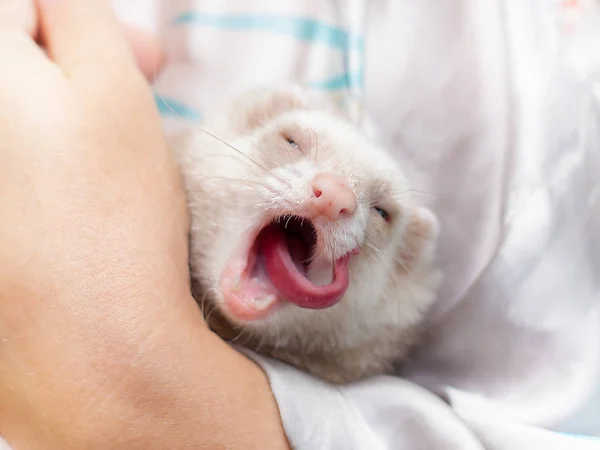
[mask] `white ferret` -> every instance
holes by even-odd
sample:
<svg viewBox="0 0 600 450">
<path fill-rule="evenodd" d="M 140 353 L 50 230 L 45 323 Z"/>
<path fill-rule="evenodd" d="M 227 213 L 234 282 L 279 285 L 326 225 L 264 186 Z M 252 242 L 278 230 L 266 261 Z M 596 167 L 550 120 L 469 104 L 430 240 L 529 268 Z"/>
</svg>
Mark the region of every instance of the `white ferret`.
<svg viewBox="0 0 600 450">
<path fill-rule="evenodd" d="M 341 383 L 391 371 L 416 341 L 423 315 L 434 300 L 441 274 L 432 266 L 439 225 L 431 211 L 413 204 L 407 194 L 410 190 L 399 165 L 344 118 L 313 103 L 308 92 L 291 83 L 270 88 L 256 90 L 240 97 L 202 129 L 187 133 L 174 144 L 185 182 L 192 217 L 190 259 L 194 293 L 212 329 L 227 340 L 297 366 L 331 382 Z"/>
</svg>

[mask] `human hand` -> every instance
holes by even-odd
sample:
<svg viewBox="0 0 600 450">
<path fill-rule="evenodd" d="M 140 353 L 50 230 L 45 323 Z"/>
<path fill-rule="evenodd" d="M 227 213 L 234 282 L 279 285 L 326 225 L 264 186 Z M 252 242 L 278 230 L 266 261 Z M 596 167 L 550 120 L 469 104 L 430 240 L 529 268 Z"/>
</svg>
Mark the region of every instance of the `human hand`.
<svg viewBox="0 0 600 450">
<path fill-rule="evenodd" d="M 208 330 L 190 294 L 187 261 L 187 211 L 179 174 L 168 150 L 152 96 L 119 25 L 105 0 L 39 0 L 41 38 L 48 56 L 34 43 L 29 29 L 0 19 L 0 106 L 3 112 L 0 127 L 0 386 L 0 433 L 16 448 L 166 448 L 240 445 L 245 448 L 285 448 L 285 440 L 266 378 L 259 368 L 224 344 Z"/>
<path fill-rule="evenodd" d="M 0 132 L 0 249 L 0 356 L 0 397 L 2 401 L 1 432 L 9 438 L 21 432 L 43 437 L 51 421 L 41 416 L 58 407 L 71 408 L 72 413 L 99 406 L 80 404 L 97 395 L 96 389 L 110 389 L 111 378 L 126 380 L 131 362 L 148 336 L 158 331 L 143 328 L 141 322 L 156 323 L 155 313 L 165 318 L 167 305 L 154 310 L 151 299 L 180 298 L 186 293 L 186 214 L 177 171 L 170 158 L 147 83 L 142 79 L 120 30 L 103 1 L 54 1 L 41 2 L 43 39 L 52 60 L 48 59 L 28 35 L 32 28 L 15 26 L 11 21 L 3 21 L 0 38 L 0 104 L 3 110 Z M 140 286 L 156 292 L 149 297 Z"/>
<path fill-rule="evenodd" d="M 157 74 L 159 74 L 165 62 L 165 55 L 162 48 L 157 40 L 151 35 L 143 31 L 130 26 L 124 26 L 124 32 L 131 48 L 139 69 L 149 81 L 153 81 Z M 33 0 L 22 0 L 20 1 L 4 1 L 0 6 L 0 22 L 3 28 L 14 27 L 24 30 L 32 38 L 37 39 L 39 35 L 39 25 L 36 8 Z"/>
</svg>

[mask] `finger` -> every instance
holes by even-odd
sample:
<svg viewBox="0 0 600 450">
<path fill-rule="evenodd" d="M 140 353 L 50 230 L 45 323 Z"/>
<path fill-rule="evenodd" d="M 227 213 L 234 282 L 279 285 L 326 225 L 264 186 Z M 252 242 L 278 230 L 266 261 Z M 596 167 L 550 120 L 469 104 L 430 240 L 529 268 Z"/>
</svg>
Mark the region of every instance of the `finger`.
<svg viewBox="0 0 600 450">
<path fill-rule="evenodd" d="M 73 74 L 78 71 L 91 70 L 98 73 L 98 68 L 102 68 L 101 74 L 110 74 L 110 67 L 121 73 L 128 64 L 134 65 L 135 61 L 121 24 L 117 19 L 108 0 L 37 0 L 41 30 L 41 36 L 49 56 L 55 62 L 68 74 Z"/>
<path fill-rule="evenodd" d="M 34 0 L 0 0 L 0 30 L 12 29 L 16 29 L 20 31 L 24 31 L 31 36 L 34 37 L 37 29 L 37 16 L 34 3 Z"/>
<path fill-rule="evenodd" d="M 19 85 L 34 86 L 42 75 L 40 71 L 47 69 L 45 53 L 37 44 L 34 39 L 37 34 L 37 13 L 34 0 L 0 0 L 0 97 L 2 97 L 2 104 L 10 104 L 10 102 L 6 103 L 9 98 L 13 99 L 19 96 Z M 0 108 L 0 117 L 4 111 L 7 108 Z"/>
<path fill-rule="evenodd" d="M 165 63 L 165 55 L 162 48 L 157 40 L 149 33 L 128 26 L 125 31 L 126 35 L 135 57 L 138 67 L 149 81 L 153 82 Z"/>
</svg>

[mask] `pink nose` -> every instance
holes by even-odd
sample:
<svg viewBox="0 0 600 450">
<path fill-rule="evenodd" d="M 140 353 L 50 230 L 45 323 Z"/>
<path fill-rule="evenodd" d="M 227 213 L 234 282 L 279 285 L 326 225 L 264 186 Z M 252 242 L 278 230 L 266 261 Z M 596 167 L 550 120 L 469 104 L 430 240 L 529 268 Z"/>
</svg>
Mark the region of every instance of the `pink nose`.
<svg viewBox="0 0 600 450">
<path fill-rule="evenodd" d="M 322 216 L 332 221 L 338 220 L 345 215 L 351 215 L 356 211 L 357 203 L 356 197 L 345 178 L 334 174 L 326 173 L 316 175 L 311 183 L 312 193 L 308 208 L 310 213 L 313 217 Z"/>
</svg>

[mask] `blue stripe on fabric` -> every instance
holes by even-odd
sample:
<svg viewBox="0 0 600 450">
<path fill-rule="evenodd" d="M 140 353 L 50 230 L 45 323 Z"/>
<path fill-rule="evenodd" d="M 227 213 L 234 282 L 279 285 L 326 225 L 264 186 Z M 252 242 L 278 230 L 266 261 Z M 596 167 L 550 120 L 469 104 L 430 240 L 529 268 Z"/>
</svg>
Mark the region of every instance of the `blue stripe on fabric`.
<svg viewBox="0 0 600 450">
<path fill-rule="evenodd" d="M 184 104 L 169 98 L 155 94 L 154 97 L 161 116 L 176 117 L 192 121 L 199 121 L 201 117 L 200 113 Z"/>
<path fill-rule="evenodd" d="M 316 81 L 308 82 L 307 85 L 312 88 L 333 91 L 349 88 L 351 86 L 362 85 L 362 73 L 347 73 L 340 75 L 321 81 Z"/>
<path fill-rule="evenodd" d="M 600 442 L 600 437 L 596 437 L 592 436 L 578 434 L 568 433 L 560 433 L 574 438 L 585 440 L 588 440 Z"/>
<path fill-rule="evenodd" d="M 291 36 L 301 41 L 318 42 L 346 51 L 362 51 L 364 44 L 362 37 L 346 31 L 312 19 L 289 16 L 267 15 L 221 15 L 196 12 L 185 12 L 174 19 L 173 24 L 191 24 L 215 27 L 232 30 L 255 30 L 266 31 Z"/>
</svg>

